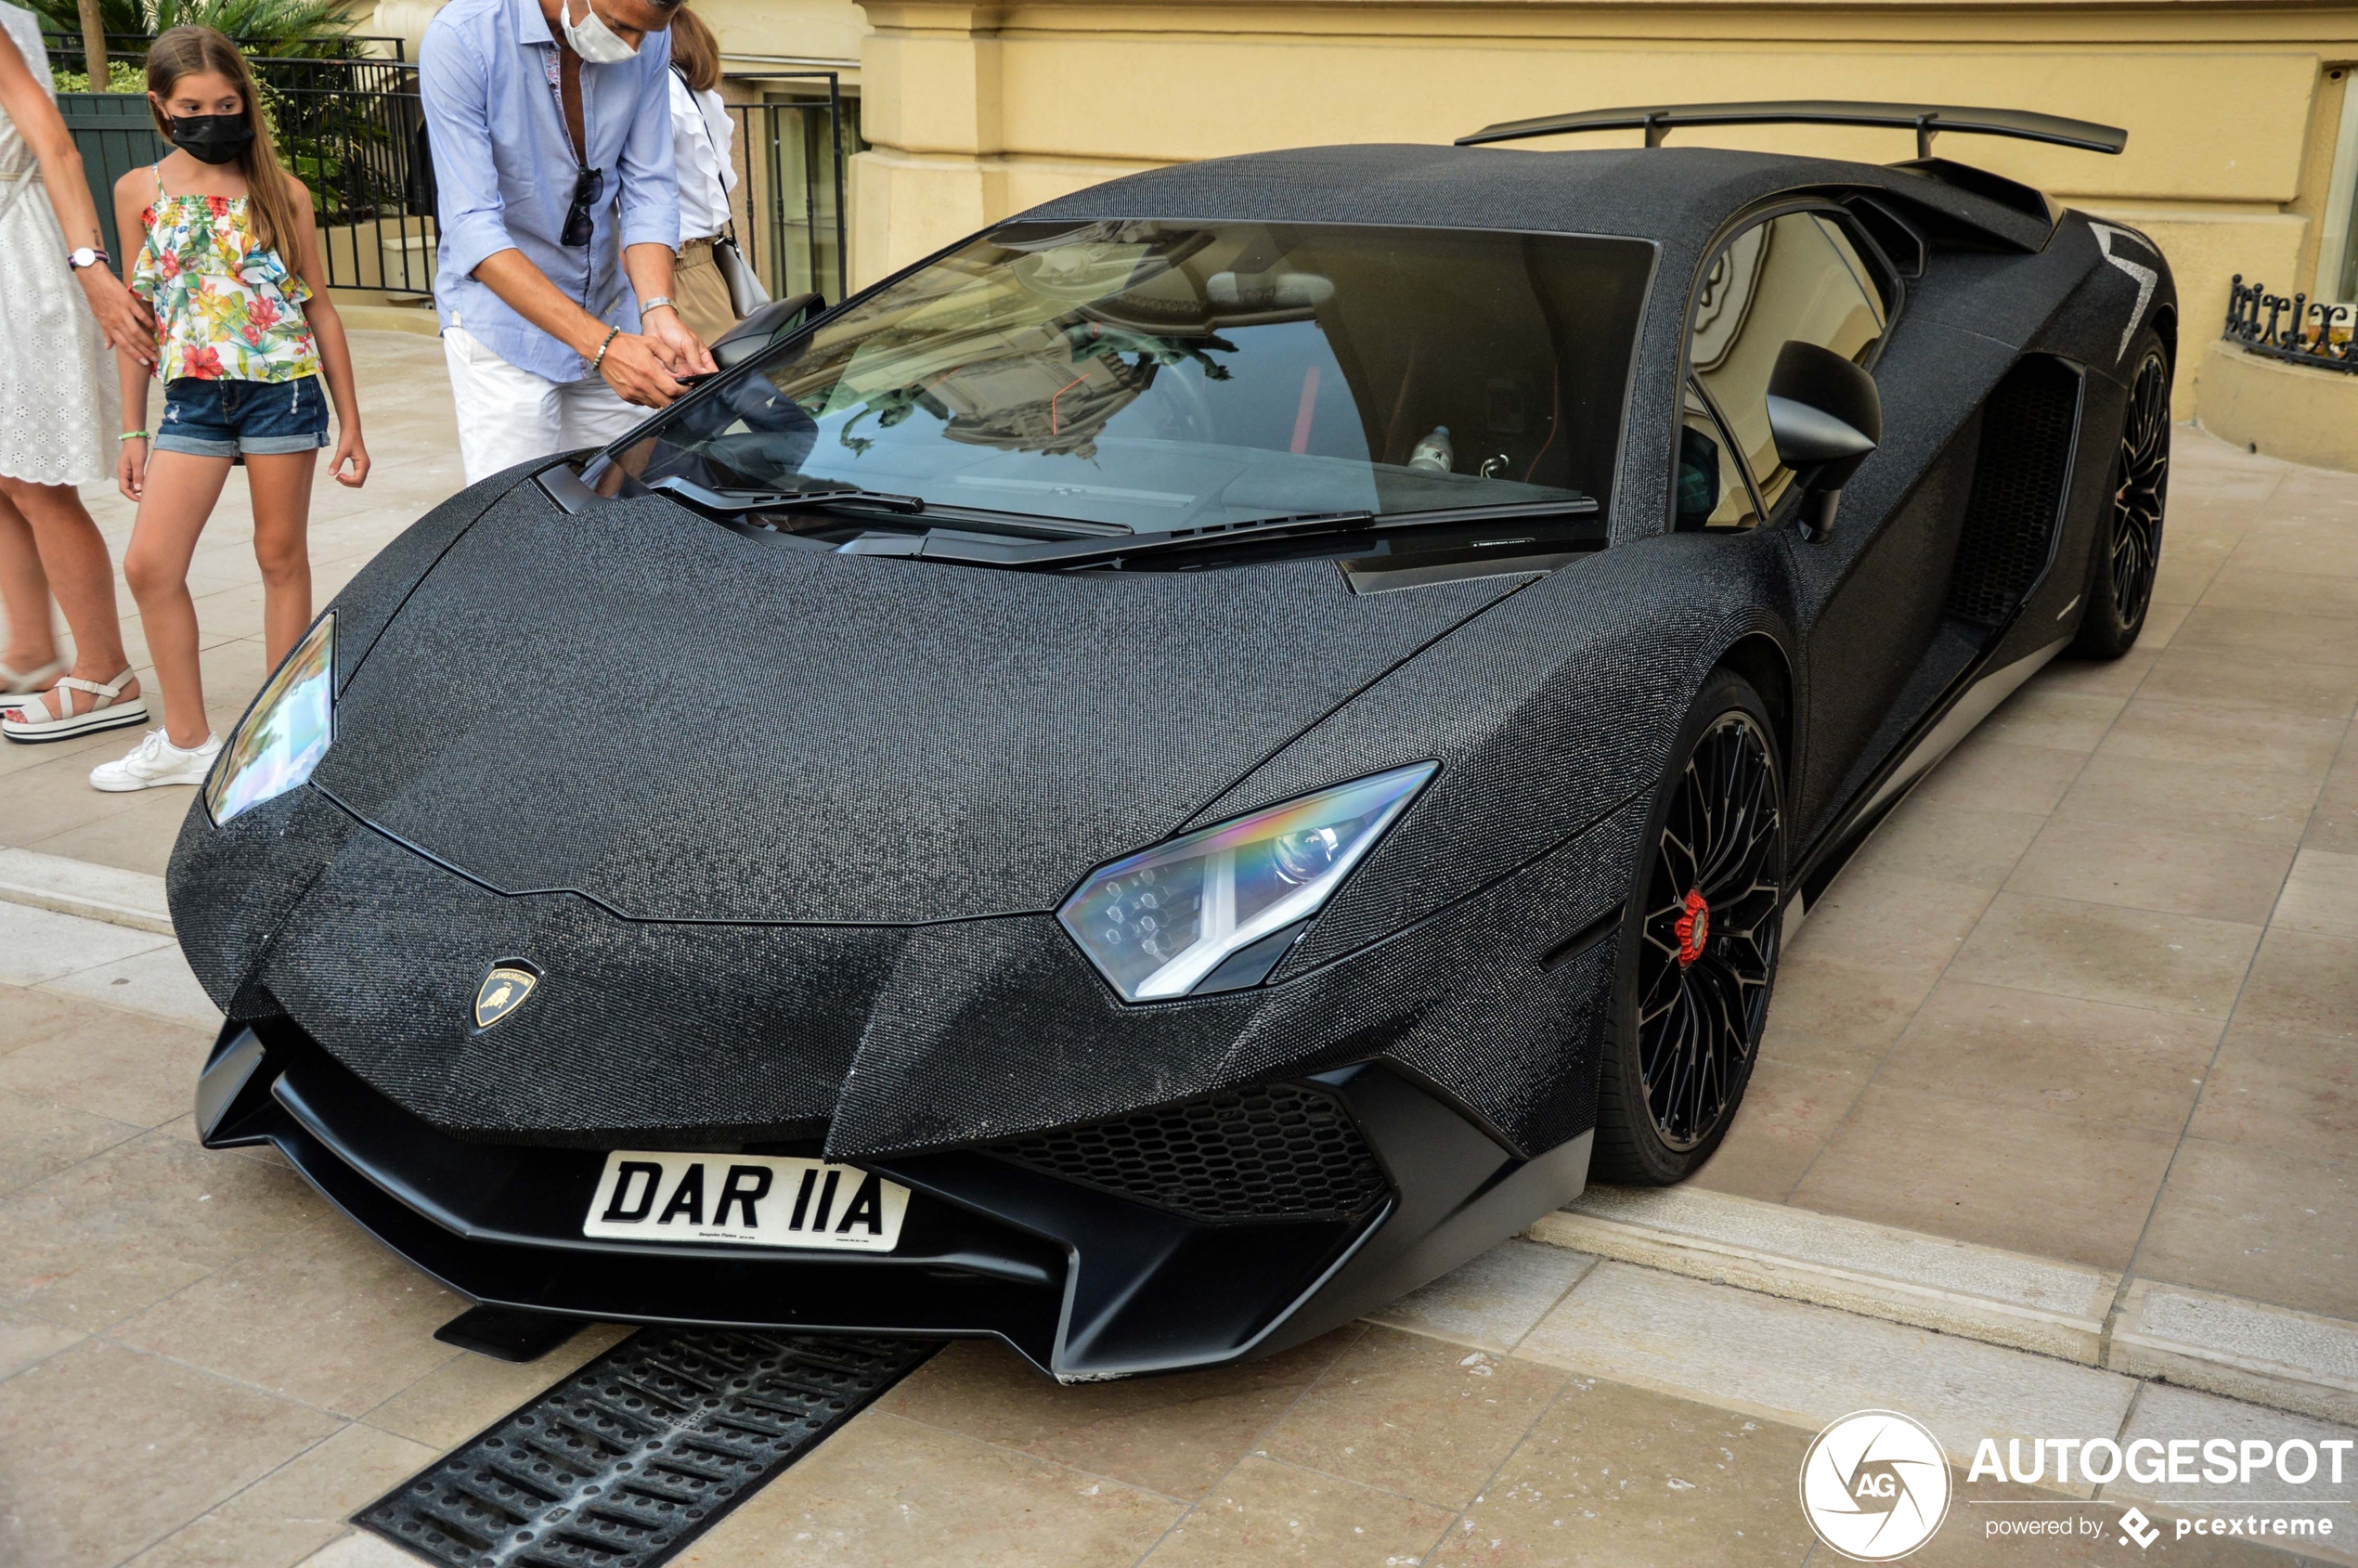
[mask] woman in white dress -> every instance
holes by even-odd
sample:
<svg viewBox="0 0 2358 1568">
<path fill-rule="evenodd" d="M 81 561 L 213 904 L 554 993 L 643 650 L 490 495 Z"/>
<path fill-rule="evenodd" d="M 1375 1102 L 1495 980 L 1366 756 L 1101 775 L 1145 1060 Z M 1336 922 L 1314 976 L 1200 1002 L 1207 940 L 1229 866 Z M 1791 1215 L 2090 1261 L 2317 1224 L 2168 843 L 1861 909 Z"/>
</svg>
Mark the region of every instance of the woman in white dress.
<svg viewBox="0 0 2358 1568">
<path fill-rule="evenodd" d="M 123 648 L 108 550 L 74 486 L 106 481 L 114 472 L 119 402 L 110 349 L 117 343 L 152 362 L 153 319 L 110 268 L 80 158 L 55 103 L 38 21 L 32 13 L 0 0 L 0 277 L 8 280 L 0 299 L 0 600 L 8 615 L 6 650 L 0 653 L 0 707 L 31 694 L 58 724 L 43 740 L 143 721 L 148 711 Z M 53 590 L 75 642 L 71 671 L 57 657 L 48 603 Z"/>
</svg>

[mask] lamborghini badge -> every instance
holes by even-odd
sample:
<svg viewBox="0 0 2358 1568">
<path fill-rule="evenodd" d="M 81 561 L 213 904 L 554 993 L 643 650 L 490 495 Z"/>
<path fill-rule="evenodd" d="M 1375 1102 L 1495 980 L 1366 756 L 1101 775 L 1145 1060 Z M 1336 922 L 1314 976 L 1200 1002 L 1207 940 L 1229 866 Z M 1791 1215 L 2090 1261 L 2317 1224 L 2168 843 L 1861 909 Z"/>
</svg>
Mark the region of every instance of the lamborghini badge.
<svg viewBox="0 0 2358 1568">
<path fill-rule="evenodd" d="M 527 968 L 503 964 L 491 968 L 478 989 L 473 1010 L 476 1030 L 486 1030 L 501 1021 L 521 1005 L 538 984 L 538 975 Z"/>
</svg>

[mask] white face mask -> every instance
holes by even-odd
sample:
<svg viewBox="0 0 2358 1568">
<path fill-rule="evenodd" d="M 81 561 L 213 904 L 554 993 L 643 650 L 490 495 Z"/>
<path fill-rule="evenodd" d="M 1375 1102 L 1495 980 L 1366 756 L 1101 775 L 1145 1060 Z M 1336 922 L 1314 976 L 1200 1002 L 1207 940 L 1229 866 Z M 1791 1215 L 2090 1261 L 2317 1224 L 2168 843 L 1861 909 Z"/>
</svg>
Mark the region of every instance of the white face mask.
<svg viewBox="0 0 2358 1568">
<path fill-rule="evenodd" d="M 561 0 L 560 20 L 567 44 L 584 62 L 591 64 L 613 64 L 628 60 L 636 54 L 636 46 L 623 40 L 599 17 L 590 0 L 583 0 L 584 19 L 577 24 L 569 16 L 569 0 Z"/>
</svg>

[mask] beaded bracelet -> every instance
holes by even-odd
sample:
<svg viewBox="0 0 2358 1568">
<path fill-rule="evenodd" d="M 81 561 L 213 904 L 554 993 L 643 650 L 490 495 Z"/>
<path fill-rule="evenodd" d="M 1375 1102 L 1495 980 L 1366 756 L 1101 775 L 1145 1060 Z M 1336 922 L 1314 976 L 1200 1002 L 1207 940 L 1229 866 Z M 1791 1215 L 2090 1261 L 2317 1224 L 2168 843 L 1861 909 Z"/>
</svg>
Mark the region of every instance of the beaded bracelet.
<svg viewBox="0 0 2358 1568">
<path fill-rule="evenodd" d="M 593 373 L 598 371 L 612 343 L 619 333 L 619 325 L 609 328 L 609 331 L 590 363 Z"/>
</svg>

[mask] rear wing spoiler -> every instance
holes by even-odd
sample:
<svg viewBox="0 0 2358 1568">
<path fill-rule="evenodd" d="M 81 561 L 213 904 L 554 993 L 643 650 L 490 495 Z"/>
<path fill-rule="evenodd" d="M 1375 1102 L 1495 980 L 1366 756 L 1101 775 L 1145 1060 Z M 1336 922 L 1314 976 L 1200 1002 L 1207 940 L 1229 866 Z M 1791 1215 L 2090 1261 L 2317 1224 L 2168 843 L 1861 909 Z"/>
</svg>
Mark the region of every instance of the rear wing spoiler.
<svg viewBox="0 0 2358 1568">
<path fill-rule="evenodd" d="M 1473 146 L 1576 132 L 1643 129 L 1647 148 L 1659 147 L 1670 129 L 1718 125 L 1790 123 L 1871 126 L 1915 130 L 1918 159 L 1930 159 L 1933 136 L 1944 132 L 2002 136 L 2108 154 L 2121 153 L 2129 135 L 2124 129 L 2034 111 L 2005 109 L 1831 100 L 1791 100 L 1589 110 L 1493 124 L 1456 141 L 1458 146 Z"/>
</svg>

